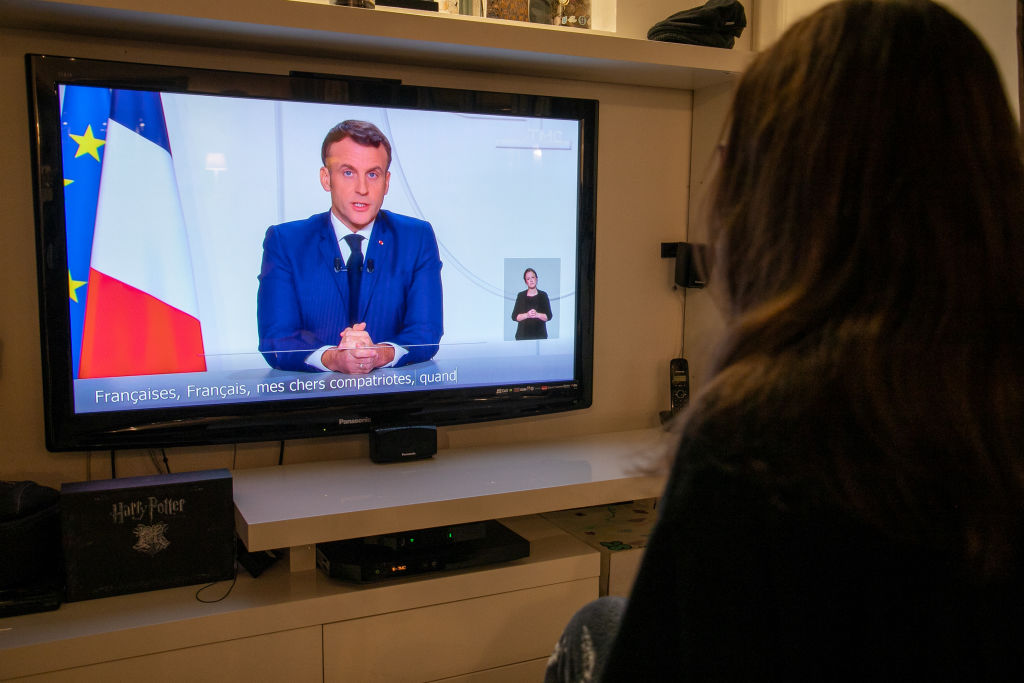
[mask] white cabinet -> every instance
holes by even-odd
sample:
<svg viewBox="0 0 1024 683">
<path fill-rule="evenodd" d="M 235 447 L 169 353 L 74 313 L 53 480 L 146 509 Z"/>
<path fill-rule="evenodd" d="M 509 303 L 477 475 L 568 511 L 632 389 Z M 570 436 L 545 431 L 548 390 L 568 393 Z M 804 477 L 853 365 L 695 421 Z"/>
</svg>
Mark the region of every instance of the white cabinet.
<svg viewBox="0 0 1024 683">
<path fill-rule="evenodd" d="M 536 515 L 503 521 L 532 544 L 529 558 L 473 569 L 411 576 L 370 585 L 355 585 L 327 578 L 318 571 L 292 572 L 280 562 L 255 579 L 242 572 L 230 593 L 220 602 L 202 603 L 194 599 L 198 585 L 66 604 L 56 611 L 0 619 L 0 680 L 75 681 L 143 680 L 154 682 L 261 680 L 314 681 L 424 681 L 474 674 L 465 680 L 511 680 L 540 671 L 560 632 L 575 610 L 598 595 L 600 554 Z M 226 593 L 230 582 L 221 582 L 202 593 L 206 600 Z"/>
<path fill-rule="evenodd" d="M 416 609 L 383 614 L 325 625 L 323 630 L 324 680 L 328 682 L 355 681 L 402 683 L 441 679 L 470 672 L 482 672 L 501 667 L 546 662 L 559 635 L 577 608 L 598 596 L 593 579 L 580 579 Z"/>
<path fill-rule="evenodd" d="M 317 625 L 305 628 L 273 633 L 126 658 L 32 675 L 20 680 L 32 682 L 73 683 L 107 683 L 111 681 L 137 681 L 179 683 L 183 681 L 211 681 L 278 680 L 293 683 L 314 683 L 322 680 L 321 649 L 321 629 Z M 59 665 L 61 657 L 56 656 L 40 664 L 46 666 Z M 0 665 L 0 675 L 5 675 L 5 665 Z"/>
</svg>

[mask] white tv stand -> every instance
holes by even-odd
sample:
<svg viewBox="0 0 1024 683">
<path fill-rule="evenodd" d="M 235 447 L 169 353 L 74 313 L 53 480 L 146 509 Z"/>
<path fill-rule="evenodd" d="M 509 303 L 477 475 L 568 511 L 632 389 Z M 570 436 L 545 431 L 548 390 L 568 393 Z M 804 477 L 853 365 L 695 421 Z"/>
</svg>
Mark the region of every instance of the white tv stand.
<svg viewBox="0 0 1024 683">
<path fill-rule="evenodd" d="M 575 610 L 599 594 L 600 553 L 536 514 L 545 511 L 659 496 L 663 480 L 635 470 L 648 458 L 654 458 L 672 441 L 671 434 L 651 429 L 506 446 L 440 450 L 433 460 L 379 466 L 361 459 L 237 471 L 234 475 L 237 529 L 251 550 L 290 547 L 289 563 L 279 562 L 255 579 L 241 569 L 235 586 L 224 580 L 203 591 L 202 598 L 218 602 L 198 602 L 196 585 L 65 604 L 59 610 L 0 619 L 0 680 L 16 678 L 34 681 L 148 680 L 428 681 L 441 679 L 476 683 L 539 680 L 556 638 Z M 312 567 L 313 546 L 316 542 L 496 518 L 531 542 L 530 557 L 490 566 L 409 576 L 374 584 L 356 585 L 328 578 Z"/>
</svg>

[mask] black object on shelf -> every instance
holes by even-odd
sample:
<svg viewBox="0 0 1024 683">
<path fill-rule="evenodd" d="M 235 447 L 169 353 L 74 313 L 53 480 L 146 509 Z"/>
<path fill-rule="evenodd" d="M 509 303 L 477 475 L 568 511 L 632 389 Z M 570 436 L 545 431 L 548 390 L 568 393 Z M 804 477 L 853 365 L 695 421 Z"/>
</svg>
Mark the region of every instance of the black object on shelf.
<svg viewBox="0 0 1024 683">
<path fill-rule="evenodd" d="M 482 522 L 424 529 L 402 533 L 316 544 L 317 566 L 330 577 L 363 583 L 375 582 L 387 579 L 430 572 L 465 568 L 515 560 L 529 555 L 530 545 L 528 541 L 495 520 Z"/>
<path fill-rule="evenodd" d="M 689 44 L 723 48 L 733 48 L 736 37 L 740 36 L 747 24 L 744 7 L 738 0 L 710 0 L 702 6 L 676 13 L 656 24 L 648 31 L 647 38 L 651 40 Z"/>
<path fill-rule="evenodd" d="M 0 618 L 45 611 L 50 611 L 58 609 L 61 603 L 62 586 L 55 582 L 45 582 L 36 584 L 4 589 L 0 589 Z"/>
<path fill-rule="evenodd" d="M 258 578 L 264 571 L 275 563 L 282 555 L 276 550 L 269 550 L 249 552 L 240 538 L 236 537 L 236 556 L 239 564 L 246 569 L 253 578 Z"/>
<path fill-rule="evenodd" d="M 377 5 L 427 11 L 439 11 L 438 3 L 434 0 L 376 0 Z"/>
<path fill-rule="evenodd" d="M 79 482 L 62 483 L 60 498 L 60 521 L 68 602 L 229 579 L 234 576 L 235 556 L 235 528 L 231 473 L 226 468 L 204 471 Z"/>
<path fill-rule="evenodd" d="M 0 481 L 0 570 L 0 589 L 18 588 L 28 585 L 34 586 L 42 580 L 58 578 L 62 575 L 59 494 L 57 490 L 31 481 Z"/>
<path fill-rule="evenodd" d="M 374 9 L 374 0 L 332 0 L 332 4 L 340 6 L 349 6 L 370 9 Z"/>
<path fill-rule="evenodd" d="M 58 490 L 30 481 L 0 481 L 0 617 L 4 617 L 57 609 L 63 601 L 63 564 L 61 558 L 61 538 Z"/>
</svg>

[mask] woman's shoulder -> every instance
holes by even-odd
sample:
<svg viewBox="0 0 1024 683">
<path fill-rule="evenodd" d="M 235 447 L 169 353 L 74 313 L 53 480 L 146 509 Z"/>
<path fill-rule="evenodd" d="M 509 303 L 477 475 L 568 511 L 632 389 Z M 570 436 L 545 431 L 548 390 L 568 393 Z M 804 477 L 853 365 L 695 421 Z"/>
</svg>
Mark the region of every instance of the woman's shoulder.
<svg viewBox="0 0 1024 683">
<path fill-rule="evenodd" d="M 872 447 L 864 437 L 829 415 L 842 414 L 842 398 L 824 392 L 814 401 L 806 401 L 802 410 L 781 406 L 772 411 L 772 396 L 745 401 L 722 407 L 695 406 L 695 411 L 681 427 L 679 441 L 672 464 L 671 485 L 698 488 L 716 484 L 736 493 L 737 497 L 779 501 L 788 500 L 802 506 L 827 498 L 823 483 L 829 481 L 833 458 L 852 451 L 864 452 Z"/>
</svg>

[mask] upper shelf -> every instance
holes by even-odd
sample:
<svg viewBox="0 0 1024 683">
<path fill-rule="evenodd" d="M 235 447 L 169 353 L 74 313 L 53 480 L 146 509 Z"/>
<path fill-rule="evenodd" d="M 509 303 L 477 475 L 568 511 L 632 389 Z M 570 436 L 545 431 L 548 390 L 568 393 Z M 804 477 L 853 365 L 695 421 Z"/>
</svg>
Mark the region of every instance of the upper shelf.
<svg viewBox="0 0 1024 683">
<path fill-rule="evenodd" d="M 642 40 L 609 33 L 437 13 L 382 11 L 287 0 L 57 0 L 0 0 L 0 26 L 143 40 L 154 40 L 356 60 L 415 65 L 691 90 L 728 82 L 744 69 L 752 57 L 750 52 Z"/>
<path fill-rule="evenodd" d="M 349 459 L 234 471 L 233 488 L 237 532 L 250 551 L 309 545 L 326 541 L 367 536 L 495 518 L 533 514 L 620 501 L 658 497 L 665 483 L 663 476 L 646 471 L 675 446 L 676 435 L 658 428 L 525 443 L 442 450 L 433 459 L 381 466 L 364 459 Z"/>
</svg>

